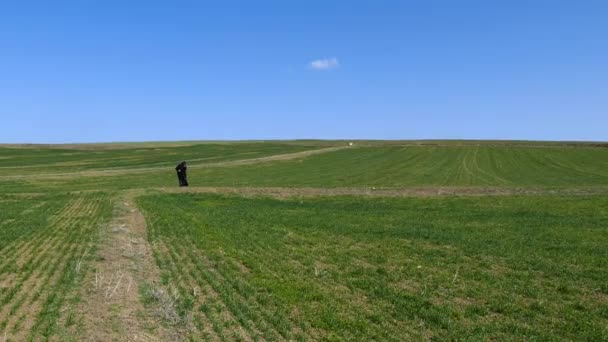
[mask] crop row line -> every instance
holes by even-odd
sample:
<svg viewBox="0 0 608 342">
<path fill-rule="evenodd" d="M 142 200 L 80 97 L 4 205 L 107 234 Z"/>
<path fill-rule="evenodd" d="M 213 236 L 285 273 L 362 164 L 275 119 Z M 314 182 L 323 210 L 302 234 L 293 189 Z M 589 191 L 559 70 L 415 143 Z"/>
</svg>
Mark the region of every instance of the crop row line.
<svg viewBox="0 0 608 342">
<path fill-rule="evenodd" d="M 47 228 L 37 233 L 35 238 L 15 249 L 12 257 L 3 264 L 0 273 L 14 271 L 18 276 L 13 280 L 13 284 L 0 298 L 0 330 L 13 334 L 18 339 L 25 338 L 28 332 L 31 339 L 40 334 L 49 338 L 58 322 L 58 311 L 75 279 L 80 276 L 82 260 L 94 245 L 91 235 L 92 229 L 99 222 L 97 216 L 103 196 L 99 199 L 83 196 L 79 196 L 66 204 L 60 213 L 52 218 Z"/>
</svg>

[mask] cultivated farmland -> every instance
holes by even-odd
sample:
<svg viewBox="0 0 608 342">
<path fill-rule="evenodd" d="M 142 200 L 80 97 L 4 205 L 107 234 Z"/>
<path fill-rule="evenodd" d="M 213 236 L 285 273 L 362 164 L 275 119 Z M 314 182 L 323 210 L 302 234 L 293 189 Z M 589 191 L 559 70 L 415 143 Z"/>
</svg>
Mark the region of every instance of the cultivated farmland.
<svg viewBox="0 0 608 342">
<path fill-rule="evenodd" d="M 601 144 L 517 142 L 437 141 L 358 141 L 351 147 L 340 141 L 287 141 L 283 142 L 167 143 L 0 147 L 0 340 L 267 340 L 608 340 L 608 148 Z M 191 188 L 177 188 L 174 165 L 188 159 Z"/>
</svg>

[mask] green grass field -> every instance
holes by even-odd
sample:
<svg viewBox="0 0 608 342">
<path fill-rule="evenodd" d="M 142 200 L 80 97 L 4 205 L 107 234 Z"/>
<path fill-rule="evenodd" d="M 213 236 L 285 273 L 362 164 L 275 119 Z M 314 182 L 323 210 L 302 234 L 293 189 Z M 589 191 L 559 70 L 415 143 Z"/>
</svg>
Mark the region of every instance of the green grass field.
<svg viewBox="0 0 608 342">
<path fill-rule="evenodd" d="M 236 143 L 232 144 L 203 144 L 187 146 L 167 147 L 162 146 L 153 147 L 90 149 L 83 149 L 79 150 L 59 148 L 1 148 L 0 171 L 7 176 L 15 173 L 26 174 L 72 172 L 92 170 L 163 167 L 164 168 L 174 166 L 176 158 L 186 160 L 192 165 L 223 162 L 248 158 L 257 158 L 280 153 L 298 152 L 313 148 L 313 146 L 301 145 L 290 145 L 275 143 L 256 144 L 246 143 Z"/>
<path fill-rule="evenodd" d="M 12 191 L 67 190 L 127 189 L 175 186 L 171 160 L 187 159 L 198 154 L 206 157 L 193 158 L 190 174 L 193 184 L 201 186 L 306 187 L 380 187 L 385 188 L 414 187 L 542 187 L 564 188 L 608 186 L 608 148 L 587 146 L 569 147 L 528 145 L 498 146 L 491 145 L 395 146 L 354 147 L 303 158 L 221 167 L 221 162 L 249 159 L 319 148 L 314 145 L 273 144 L 200 145 L 191 147 L 166 148 L 153 158 L 138 155 L 155 154 L 156 148 L 150 148 L 144 152 L 125 150 L 105 150 L 99 161 L 77 166 L 77 161 L 66 162 L 62 150 L 45 150 L 39 153 L 45 156 L 43 166 L 26 167 L 33 157 L 29 155 L 21 157 L 16 154 L 21 150 L 8 149 L 0 150 L 7 158 L 0 157 L 0 183 Z M 98 158 L 90 150 L 77 152 L 85 160 Z M 84 170 L 90 171 L 77 178 L 71 177 L 71 173 Z M 54 152 L 60 162 L 49 163 Z M 99 173 L 108 170 L 113 172 L 105 174 Z M 24 172 L 15 165 L 22 165 Z"/>
<path fill-rule="evenodd" d="M 200 142 L 0 147 L 0 338 L 7 340 L 108 340 L 147 335 L 150 340 L 501 340 L 608 340 L 608 148 L 599 143 L 435 141 L 358 141 L 350 148 L 345 141 L 279 141 L 271 142 Z M 188 160 L 190 188 L 179 190 L 173 167 L 181 160 Z"/>
<path fill-rule="evenodd" d="M 573 339 L 598 340 L 605 338 L 608 315 L 606 272 L 608 265 L 608 197 L 573 199 L 561 197 L 453 198 L 362 199 L 347 197 L 300 200 L 247 199 L 214 195 L 173 195 L 142 196 L 140 203 L 148 219 L 149 239 L 167 284 L 181 289 L 180 311 L 194 314 L 198 329 L 192 335 L 199 336 L 211 324 L 213 333 L 221 337 L 261 338 L 265 337 L 306 340 L 319 338 L 357 340 L 418 340 L 426 337 L 487 340 L 532 339 Z M 193 296 L 188 290 L 193 284 L 201 288 L 202 295 Z M 244 327 L 245 334 L 241 337 L 235 327 Z M 221 319 L 227 311 L 231 320 Z"/>
<path fill-rule="evenodd" d="M 101 192 L 80 195 L 48 194 L 33 196 L 14 196 L 3 194 L 0 204 L 0 329 L 7 335 L 19 340 L 46 338 L 56 335 L 59 331 L 73 324 L 74 320 L 73 303 L 78 301 L 78 287 L 82 285 L 84 269 L 83 264 L 94 258 L 98 237 L 99 224 L 108 220 L 112 211 L 110 194 Z"/>
</svg>

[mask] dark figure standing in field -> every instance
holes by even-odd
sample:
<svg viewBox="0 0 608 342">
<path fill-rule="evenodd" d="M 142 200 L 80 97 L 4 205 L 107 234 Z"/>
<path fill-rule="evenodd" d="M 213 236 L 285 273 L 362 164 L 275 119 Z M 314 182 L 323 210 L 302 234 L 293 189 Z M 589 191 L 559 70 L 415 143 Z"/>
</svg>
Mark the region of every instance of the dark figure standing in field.
<svg viewBox="0 0 608 342">
<path fill-rule="evenodd" d="M 177 165 L 175 169 L 176 169 L 179 182 L 179 186 L 188 186 L 187 175 L 187 168 L 186 163 L 187 162 L 183 161 L 181 163 Z"/>
</svg>

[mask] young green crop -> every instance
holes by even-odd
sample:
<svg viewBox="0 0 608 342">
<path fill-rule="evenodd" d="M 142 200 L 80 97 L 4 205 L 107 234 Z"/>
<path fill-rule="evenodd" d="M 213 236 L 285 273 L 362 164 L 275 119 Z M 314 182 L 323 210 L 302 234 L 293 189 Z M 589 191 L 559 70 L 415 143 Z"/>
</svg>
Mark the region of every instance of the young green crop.
<svg viewBox="0 0 608 342">
<path fill-rule="evenodd" d="M 555 187 L 608 185 L 608 148 L 543 148 L 506 146 L 494 147 L 478 146 L 396 147 L 372 147 L 347 149 L 313 156 L 303 159 L 251 165 L 235 168 L 193 170 L 191 177 L 212 186 L 255 186 L 366 187 L 459 186 L 464 187 L 496 186 L 501 187 L 532 187 L 551 186 Z"/>
<path fill-rule="evenodd" d="M 572 339 L 601 340 L 608 337 L 605 327 L 608 319 L 608 254 L 605 247 L 608 243 L 608 197 L 505 197 L 410 199 L 364 199 L 352 197 L 280 200 L 177 194 L 145 196 L 138 200 L 148 220 L 149 238 L 159 265 L 166 275 L 169 285 L 179 289 L 181 315 L 192 315 L 200 330 L 223 337 L 255 338 L 376 340 L 447 339 L 515 340 L 522 339 Z"/>
<path fill-rule="evenodd" d="M 12 340 L 62 340 L 74 332 L 88 336 L 82 325 L 87 309 L 79 308 L 80 296 L 88 294 L 83 280 L 98 247 L 98 231 L 112 219 L 116 199 L 150 194 L 138 200 L 147 215 L 149 242 L 162 273 L 139 284 L 143 301 L 154 307 L 163 292 L 173 324 L 193 339 L 258 340 L 394 340 L 449 339 L 506 340 L 607 339 L 608 307 L 607 243 L 608 239 L 608 149 L 599 144 L 434 141 L 420 142 L 358 142 L 351 149 L 343 142 L 263 142 L 191 144 L 124 144 L 117 146 L 46 148 L 0 148 L 0 335 Z M 309 190 L 327 195 L 341 186 L 372 193 L 372 187 L 409 188 L 396 193 L 418 187 L 436 194 L 439 188 L 466 190 L 530 191 L 527 196 L 402 198 L 331 197 L 284 200 L 158 193 L 177 185 L 174 163 L 183 159 L 190 161 L 189 180 L 195 186 L 318 188 Z M 342 145 L 343 149 L 305 156 L 288 154 Z M 259 157 L 283 155 L 283 160 L 253 160 Z M 217 162 L 250 160 L 229 166 Z M 554 189 L 572 197 L 550 195 Z"/>
<path fill-rule="evenodd" d="M 562 147 L 558 145 L 549 147 L 509 146 L 449 146 L 391 146 L 357 147 L 334 151 L 291 160 L 254 163 L 247 165 L 220 167 L 204 167 L 204 160 L 189 169 L 189 179 L 193 186 L 280 187 L 439 187 L 494 187 L 511 188 L 518 187 L 531 188 L 546 187 L 557 188 L 580 187 L 608 187 L 608 148 L 594 147 Z M 23 192 L 76 190 L 125 189 L 175 186 L 176 182 L 172 164 L 165 168 L 132 174 L 69 176 L 58 178 L 46 178 L 33 175 L 17 179 L 0 176 L 0 186 Z M 248 158 L 246 154 L 240 154 L 241 158 Z M 181 155 L 172 158 L 183 159 Z M 8 172 L 0 167 L 0 172 Z"/>
<path fill-rule="evenodd" d="M 275 154 L 298 152 L 317 148 L 316 146 L 298 145 L 275 143 L 235 143 L 233 144 L 201 144 L 189 146 L 168 147 L 164 146 L 114 149 L 68 149 L 46 148 L 0 148 L 0 175 L 72 172 L 90 170 L 100 170 L 149 167 L 174 167 L 180 160 L 188 160 L 191 165 L 222 162 L 250 158 L 257 158 Z"/>
<path fill-rule="evenodd" d="M 62 323 L 69 323 L 68 318 L 75 309 L 73 305 L 78 295 L 77 290 L 87 269 L 87 261 L 94 257 L 99 227 L 110 219 L 112 204 L 110 194 L 100 192 L 87 194 L 57 194 L 22 196 L 6 195 L 0 203 L 0 330 L 6 338 L 19 340 L 32 339 L 36 340 L 45 339 L 54 336 Z"/>
</svg>

